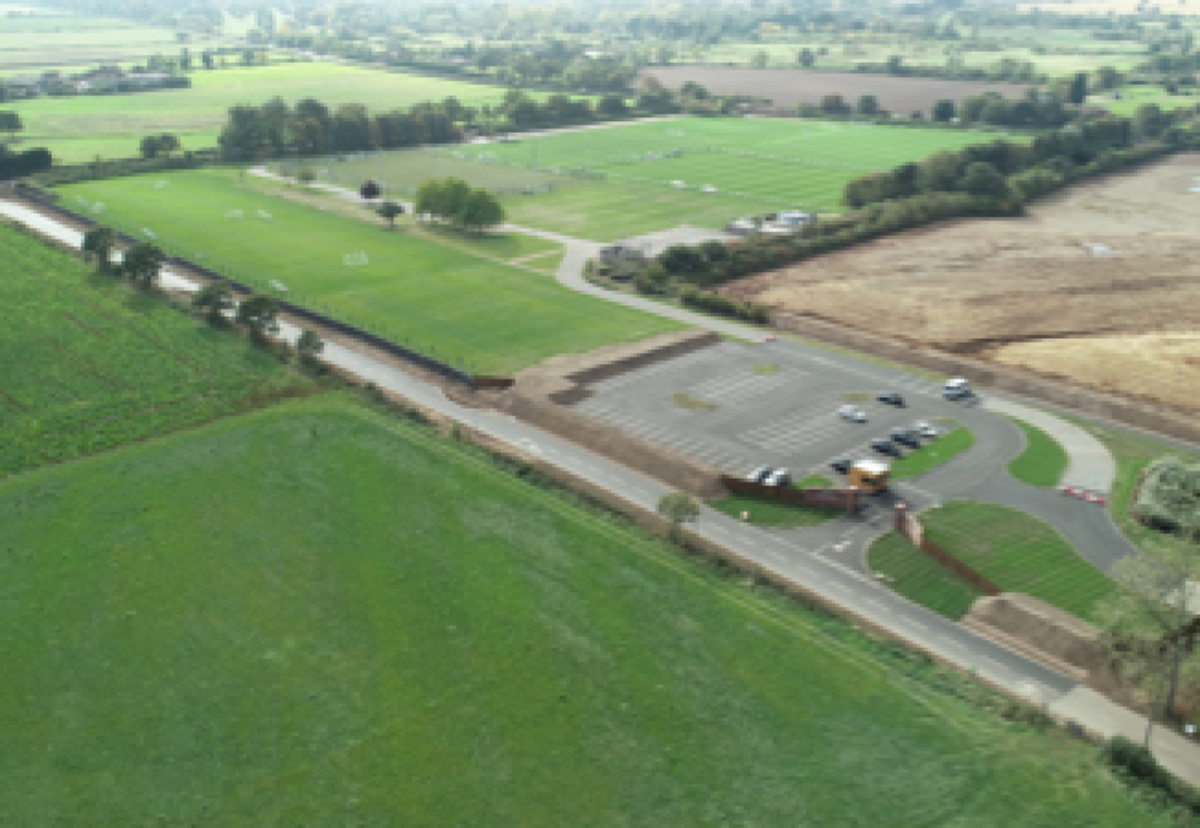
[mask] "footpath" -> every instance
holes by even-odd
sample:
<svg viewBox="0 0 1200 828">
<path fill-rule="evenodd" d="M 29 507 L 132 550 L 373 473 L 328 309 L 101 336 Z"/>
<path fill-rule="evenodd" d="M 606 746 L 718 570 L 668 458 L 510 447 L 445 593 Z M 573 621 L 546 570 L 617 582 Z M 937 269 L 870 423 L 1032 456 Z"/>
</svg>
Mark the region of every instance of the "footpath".
<svg viewBox="0 0 1200 828">
<path fill-rule="evenodd" d="M 862 574 L 761 529 L 706 508 L 688 531 L 825 603 L 842 608 L 845 613 L 983 681 L 1040 706 L 1055 717 L 1106 738 L 1121 734 L 1139 743 L 1144 739 L 1145 719 L 1044 666 L 906 600 Z M 447 398 L 441 388 L 343 343 L 328 341 L 321 357 L 333 365 L 489 437 L 537 457 L 595 485 L 637 509 L 654 512 L 660 497 L 670 491 L 662 483 L 499 412 L 465 407 Z M 609 300 L 751 341 L 762 338 L 761 330 L 598 288 L 582 278 L 582 266 L 596 245 L 572 239 L 558 273 L 565 286 Z M 1152 748 L 1160 763 L 1180 778 L 1200 787 L 1200 746 L 1162 727 L 1156 728 Z M 22 204 L 0 199 L 0 214 L 77 249 L 83 237 L 79 231 Z M 164 288 L 192 292 L 200 286 L 167 269 L 160 276 Z M 285 321 L 280 324 L 280 337 L 294 344 L 301 328 Z"/>
</svg>

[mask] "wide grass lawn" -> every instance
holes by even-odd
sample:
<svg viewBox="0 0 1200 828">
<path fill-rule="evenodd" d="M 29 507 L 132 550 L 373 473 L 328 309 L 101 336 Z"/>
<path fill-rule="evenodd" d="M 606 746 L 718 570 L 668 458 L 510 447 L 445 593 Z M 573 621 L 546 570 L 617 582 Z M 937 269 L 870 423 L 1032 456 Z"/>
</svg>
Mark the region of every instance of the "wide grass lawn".
<svg viewBox="0 0 1200 828">
<path fill-rule="evenodd" d="M 1008 472 L 1013 478 L 1031 485 L 1047 487 L 1057 485 L 1066 469 L 1068 462 L 1067 454 L 1060 444 L 1042 430 L 1030 424 L 1015 418 L 1009 418 L 1021 430 L 1025 438 L 1025 446 L 1022 452 L 1008 464 Z"/>
<path fill-rule="evenodd" d="M 501 264 L 403 232 L 388 230 L 382 221 L 370 224 L 275 198 L 239 184 L 237 171 L 213 169 L 91 182 L 59 188 L 65 205 L 78 209 L 104 203 L 104 220 L 140 236 L 149 228 L 163 246 L 181 256 L 212 267 L 265 290 L 273 279 L 285 284 L 290 300 L 316 308 L 476 374 L 505 374 L 559 353 L 584 351 L 613 342 L 634 340 L 682 327 L 656 317 L 572 292 L 544 275 Z M 366 265 L 347 266 L 345 256 L 366 254 Z"/>
<path fill-rule="evenodd" d="M 1023 512 L 996 505 L 969 501 L 953 501 L 919 515 L 927 539 L 1000 587 L 1002 591 L 1029 594 L 1086 620 L 1091 618 L 1096 604 L 1114 590 L 1114 582 L 1079 556 L 1071 546 L 1047 524 Z M 946 593 L 959 589 L 952 583 L 929 576 L 929 566 L 913 564 L 911 559 L 897 553 L 894 542 L 873 545 L 868 554 L 872 570 L 883 572 L 894 580 L 884 582 L 905 596 L 936 611 L 955 610 L 961 599 L 946 599 Z"/>
<path fill-rule="evenodd" d="M 190 72 L 193 87 L 123 95 L 42 98 L 8 103 L 4 107 L 17 110 L 26 127 L 21 137 L 28 146 L 47 146 L 59 162 L 86 162 L 96 157 L 136 157 L 141 136 L 166 132 L 178 134 L 186 150 L 213 147 L 230 107 L 241 104 L 261 105 L 277 95 L 292 105 L 307 97 L 317 98 L 332 109 L 341 104 L 362 103 L 373 111 L 387 111 L 426 101 L 440 101 L 452 95 L 465 105 L 499 104 L 505 91 L 502 87 L 365 69 L 322 62 L 277 64 L 250 68 L 238 67 Z"/>
<path fill-rule="evenodd" d="M 899 479 L 915 478 L 945 463 L 966 451 L 974 445 L 974 437 L 971 431 L 955 421 L 947 421 L 940 424 L 939 435 L 935 440 L 925 442 L 920 448 L 909 451 L 891 463 L 891 477 Z"/>
<path fill-rule="evenodd" d="M 100 451 L 257 407 L 280 396 L 310 393 L 311 384 L 286 371 L 267 353 L 248 347 L 243 340 L 172 309 L 161 299 L 130 291 L 111 276 L 98 275 L 82 262 L 12 229 L 0 225 L 0 260 L 3 264 L 0 295 L 6 321 L 0 331 L 0 476 Z"/>
<path fill-rule="evenodd" d="M 970 825 L 1121 828 L 1159 825 L 1105 769 L 1087 744 L 993 720 L 956 696 L 939 692 L 908 662 L 895 666 L 849 628 L 712 574 L 634 532 L 500 472 L 472 452 L 334 397 L 283 406 L 0 485 L 0 658 L 7 667 L 0 702 L 7 744 L 0 759 L 0 802 L 11 825 L 808 825 L 849 826 Z"/>
<path fill-rule="evenodd" d="M 684 224 L 703 227 L 721 227 L 737 217 L 800 207 L 823 213 L 841 213 L 843 187 L 851 179 L 922 159 L 936 152 L 984 142 L 990 138 L 959 131 L 889 128 L 880 126 L 797 120 L 679 118 L 557 134 L 505 143 L 413 152 L 397 152 L 324 163 L 323 174 L 340 181 L 357 182 L 369 176 L 409 193 L 429 176 L 453 175 L 500 192 L 512 222 L 598 241 L 611 241 Z"/>
</svg>

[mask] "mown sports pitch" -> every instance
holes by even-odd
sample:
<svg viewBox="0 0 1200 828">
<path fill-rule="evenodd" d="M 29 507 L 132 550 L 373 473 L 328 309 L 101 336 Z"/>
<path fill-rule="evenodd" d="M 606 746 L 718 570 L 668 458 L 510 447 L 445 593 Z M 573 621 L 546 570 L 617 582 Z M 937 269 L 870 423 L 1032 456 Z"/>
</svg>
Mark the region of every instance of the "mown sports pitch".
<svg viewBox="0 0 1200 828">
<path fill-rule="evenodd" d="M 657 317 L 579 294 L 560 286 L 553 278 L 491 261 L 399 231 L 391 231 L 375 216 L 369 224 L 289 202 L 239 185 L 236 170 L 210 169 L 91 182 L 61 188 L 65 206 L 92 211 L 98 202 L 105 206 L 99 218 L 140 238 L 149 229 L 165 248 L 269 292 L 272 280 L 287 286 L 286 298 L 323 311 L 476 374 L 504 374 L 557 354 L 584 351 L 613 342 L 630 341 L 681 327 Z"/>
<path fill-rule="evenodd" d="M 416 186 L 431 168 L 472 180 L 505 176 L 511 189 L 530 188 L 534 195 L 508 194 L 505 206 L 514 222 L 602 241 L 683 224 L 718 227 L 738 217 L 795 207 L 826 214 L 842 211 L 842 190 L 848 180 L 927 157 L 936 152 L 994 140 L 998 136 L 951 130 L 893 128 L 864 124 L 774 119 L 716 119 L 680 118 L 553 134 L 509 143 L 465 146 L 428 151 L 419 166 L 410 152 L 377 155 L 330 166 L 332 174 L 350 179 L 380 178 L 399 186 Z M 547 174 L 556 177 L 551 193 L 544 193 Z"/>
<path fill-rule="evenodd" d="M 0 484 L 0 660 L 7 666 L 0 706 L 7 742 L 0 760 L 0 811 L 12 825 L 799 826 L 1021 825 L 1025 828 L 1160 826 L 1094 759 L 1090 745 L 1001 723 L 948 692 L 917 662 L 892 663 L 849 627 L 717 578 L 640 535 L 499 472 L 473 452 L 337 400 L 312 399 Z"/>
</svg>

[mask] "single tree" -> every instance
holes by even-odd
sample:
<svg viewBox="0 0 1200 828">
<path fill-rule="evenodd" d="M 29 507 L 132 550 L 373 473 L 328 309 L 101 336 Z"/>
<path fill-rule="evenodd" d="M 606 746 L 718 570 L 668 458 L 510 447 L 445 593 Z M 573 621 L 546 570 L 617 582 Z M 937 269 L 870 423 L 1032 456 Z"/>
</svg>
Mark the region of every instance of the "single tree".
<svg viewBox="0 0 1200 828">
<path fill-rule="evenodd" d="M 758 50 L 752 57 L 750 62 L 751 68 L 766 68 L 769 62 L 769 53 L 764 50 Z"/>
<path fill-rule="evenodd" d="M 21 131 L 24 127 L 18 111 L 0 111 L 0 131 L 7 133 L 5 141 L 11 141 L 14 133 Z"/>
<path fill-rule="evenodd" d="M 798 56 L 798 61 L 801 66 L 807 68 L 811 67 L 815 64 L 816 57 L 815 53 L 810 49 L 806 47 L 799 51 Z"/>
<path fill-rule="evenodd" d="M 305 166 L 300 168 L 295 174 L 294 179 L 304 186 L 308 186 L 315 180 L 316 176 L 315 171 L 309 167 Z"/>
<path fill-rule="evenodd" d="M 304 329 L 297 340 L 296 349 L 302 363 L 312 363 L 323 350 L 324 346 L 324 342 L 317 333 L 309 329 Z"/>
<path fill-rule="evenodd" d="M 864 95 L 860 97 L 857 106 L 857 110 L 859 114 L 869 116 L 878 114 L 880 108 L 876 96 L 872 95 Z"/>
<path fill-rule="evenodd" d="M 238 306 L 235 317 L 236 322 L 246 327 L 253 339 L 260 340 L 265 339 L 266 335 L 276 333 L 278 329 L 277 315 L 278 307 L 276 300 L 271 296 L 256 294 L 242 301 Z"/>
<path fill-rule="evenodd" d="M 121 274 L 127 278 L 136 286 L 145 290 L 152 288 L 157 282 L 162 266 L 166 259 L 165 253 L 158 247 L 148 242 L 138 242 L 125 251 L 121 267 Z"/>
<path fill-rule="evenodd" d="M 403 206 L 396 202 L 390 200 L 386 200 L 376 208 L 376 213 L 388 221 L 391 228 L 395 229 L 395 221 L 398 216 L 403 215 L 405 211 Z"/>
<path fill-rule="evenodd" d="M 214 281 L 205 285 L 193 295 L 191 303 L 194 308 L 203 312 L 210 323 L 217 323 L 223 321 L 225 313 L 233 309 L 235 305 L 231 291 L 226 283 L 219 281 Z"/>
<path fill-rule="evenodd" d="M 1069 103 L 1080 105 L 1084 103 L 1087 97 L 1088 83 L 1088 77 L 1086 73 L 1081 72 L 1075 74 L 1071 81 L 1067 94 L 1067 99 Z"/>
<path fill-rule="evenodd" d="M 939 122 L 950 122 L 956 117 L 956 107 L 954 101 L 946 99 L 938 101 L 933 108 L 932 113 L 933 120 Z"/>
<path fill-rule="evenodd" d="M 676 539 L 680 536 L 681 528 L 684 523 L 694 522 L 699 517 L 699 505 L 691 496 L 683 492 L 674 492 L 662 496 L 657 505 L 657 513 L 671 522 L 671 536 Z"/>
<path fill-rule="evenodd" d="M 457 215 L 457 223 L 465 229 L 478 232 L 503 222 L 505 218 L 505 212 L 498 200 L 493 194 L 483 189 L 474 189 L 466 196 Z"/>
<path fill-rule="evenodd" d="M 369 200 L 377 198 L 381 195 L 381 190 L 378 184 L 373 180 L 367 180 L 361 185 L 359 193 L 364 200 Z"/>
<path fill-rule="evenodd" d="M 84 234 L 81 245 L 81 249 L 87 258 L 96 262 L 97 269 L 102 272 L 107 272 L 112 264 L 111 255 L 116 245 L 116 234 L 111 228 L 99 226 L 89 230 Z"/>
<path fill-rule="evenodd" d="M 445 198 L 445 182 L 438 179 L 430 179 L 421 184 L 416 195 L 414 207 L 417 215 L 441 216 L 444 212 Z"/>
<path fill-rule="evenodd" d="M 822 97 L 820 108 L 822 112 L 829 114 L 841 114 L 848 110 L 848 107 L 840 94 L 829 94 Z"/>
</svg>

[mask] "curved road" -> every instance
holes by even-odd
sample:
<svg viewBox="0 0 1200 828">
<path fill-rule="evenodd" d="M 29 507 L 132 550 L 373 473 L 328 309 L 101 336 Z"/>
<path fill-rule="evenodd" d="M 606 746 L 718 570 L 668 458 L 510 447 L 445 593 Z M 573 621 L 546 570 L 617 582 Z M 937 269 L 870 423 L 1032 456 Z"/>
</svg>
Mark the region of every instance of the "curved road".
<svg viewBox="0 0 1200 828">
<path fill-rule="evenodd" d="M 859 616 L 912 645 L 1044 707 L 1050 713 L 1107 737 L 1120 733 L 1137 740 L 1144 730 L 1144 719 L 1050 669 L 904 599 L 851 568 L 757 528 L 706 508 L 689 530 L 708 541 L 731 550 L 763 569 Z M 496 411 L 466 408 L 448 399 L 440 388 L 352 348 L 329 341 L 322 356 L 331 363 L 410 400 L 592 482 L 637 508 L 653 511 L 668 487 L 608 459 Z M 744 338 L 760 336 L 754 329 L 655 304 L 637 297 L 615 296 L 585 283 L 579 271 L 562 275 L 568 265 L 579 269 L 589 252 L 584 243 L 571 243 L 559 275 L 569 287 Z M 1158 727 L 1153 747 L 1160 762 L 1183 778 L 1200 785 L 1200 748 L 1178 735 Z M 0 199 L 0 214 L 76 248 L 83 237 L 79 231 L 20 204 Z M 193 292 L 199 286 L 166 269 L 160 278 L 165 287 Z M 293 343 L 300 334 L 299 327 L 283 322 L 279 336 Z"/>
</svg>

